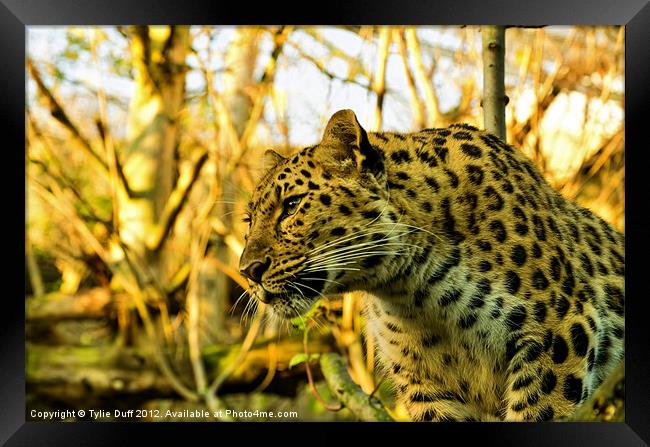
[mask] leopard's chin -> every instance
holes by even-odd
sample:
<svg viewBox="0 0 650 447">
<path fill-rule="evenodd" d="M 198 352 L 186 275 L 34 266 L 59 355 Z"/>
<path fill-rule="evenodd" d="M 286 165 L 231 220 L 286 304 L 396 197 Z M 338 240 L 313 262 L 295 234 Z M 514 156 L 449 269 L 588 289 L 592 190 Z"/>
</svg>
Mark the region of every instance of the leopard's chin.
<svg viewBox="0 0 650 447">
<path fill-rule="evenodd" d="M 298 293 L 294 294 L 289 292 L 278 293 L 270 292 L 259 286 L 253 293 L 253 298 L 260 302 L 265 304 L 267 309 L 273 316 L 286 320 L 290 320 L 294 318 L 303 316 L 309 312 L 309 311 L 318 300 L 318 296 L 312 297 Z"/>
<path fill-rule="evenodd" d="M 284 299 L 277 299 L 272 301 L 268 307 L 273 314 L 274 315 L 282 319 L 291 320 L 295 318 L 304 317 L 311 309 L 318 299 L 317 298 L 306 301 L 301 297 L 297 296 L 288 296 Z"/>
</svg>

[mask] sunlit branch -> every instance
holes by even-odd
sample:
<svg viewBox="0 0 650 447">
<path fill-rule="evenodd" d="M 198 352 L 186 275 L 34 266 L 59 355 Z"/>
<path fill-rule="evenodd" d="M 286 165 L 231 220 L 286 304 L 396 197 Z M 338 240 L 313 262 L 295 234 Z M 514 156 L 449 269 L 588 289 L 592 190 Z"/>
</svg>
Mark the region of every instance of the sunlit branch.
<svg viewBox="0 0 650 447">
<path fill-rule="evenodd" d="M 236 169 L 236 168 L 244 157 L 249 147 L 249 142 L 256 129 L 264 108 L 264 103 L 270 87 L 274 80 L 277 67 L 277 62 L 282 52 L 284 46 L 293 28 L 282 26 L 273 33 L 274 47 L 272 51 L 263 73 L 256 87 L 256 94 L 253 100 L 253 106 L 248 120 L 240 138 L 240 147 L 242 149 L 229 165 L 229 171 Z"/>
<path fill-rule="evenodd" d="M 382 126 L 382 113 L 384 97 L 386 90 L 385 86 L 386 70 L 389 48 L 391 41 L 391 31 L 389 27 L 381 27 L 379 33 L 379 40 L 376 70 L 372 84 L 372 89 L 376 96 L 375 108 L 374 113 L 375 116 L 373 128 L 374 131 L 380 131 Z"/>
<path fill-rule="evenodd" d="M 484 126 L 486 130 L 496 135 L 500 138 L 505 141 L 506 137 L 505 109 L 508 99 L 505 93 L 505 82 L 504 78 L 505 68 L 505 28 L 502 26 L 486 26 L 481 28 L 483 47 L 482 51 L 483 59 L 483 98 L 482 105 L 484 112 Z"/>
<path fill-rule="evenodd" d="M 368 84 L 358 81 L 355 79 L 350 77 L 344 78 L 337 75 L 331 72 L 326 68 L 324 63 L 313 57 L 305 52 L 296 44 L 292 42 L 287 43 L 294 48 L 298 53 L 300 57 L 306 60 L 311 63 L 324 75 L 331 80 L 337 80 L 346 83 L 354 84 L 364 88 L 365 89 L 369 89 L 370 87 Z"/>
<path fill-rule="evenodd" d="M 198 178 L 202 168 L 208 158 L 208 152 L 202 152 L 190 170 L 186 171 L 178 180 L 165 205 L 159 221 L 148 235 L 147 246 L 151 251 L 158 251 L 164 243 L 166 238 L 170 232 L 192 189 Z"/>
<path fill-rule="evenodd" d="M 45 295 L 45 289 L 42 278 L 41 272 L 35 257 L 33 249 L 33 245 L 32 241 L 27 240 L 25 245 L 26 253 L 26 259 L 28 267 L 30 283 L 32 287 L 32 291 L 35 296 L 39 297 Z"/>
<path fill-rule="evenodd" d="M 339 58 L 347 63 L 353 72 L 361 74 L 364 78 L 369 80 L 371 76 L 357 56 L 350 55 L 339 48 L 331 42 L 326 39 L 320 34 L 316 28 L 311 27 L 301 28 L 304 32 L 326 48 L 330 58 Z M 359 37 L 364 38 L 364 33 L 369 36 L 368 41 L 372 34 L 372 26 L 364 26 L 366 27 L 361 27 L 354 31 Z"/>
<path fill-rule="evenodd" d="M 105 121 L 97 121 L 96 125 L 105 147 L 106 151 L 109 156 L 109 170 L 111 173 L 111 182 L 116 181 L 119 186 L 121 187 L 128 197 L 134 197 L 135 195 L 131 189 L 116 151 L 115 146 L 110 135 L 108 134 L 108 130 Z"/>
<path fill-rule="evenodd" d="M 95 151 L 87 138 L 82 135 L 79 129 L 70 119 L 68 115 L 62 107 L 60 103 L 54 96 L 44 83 L 40 74 L 34 65 L 30 58 L 26 60 L 27 69 L 33 79 L 37 85 L 38 90 L 46 101 L 50 114 L 54 118 L 71 132 L 74 137 L 80 144 L 83 149 L 106 171 L 108 171 L 108 165 L 100 155 Z"/>
<path fill-rule="evenodd" d="M 211 409 L 219 408 L 219 402 L 216 396 L 219 388 L 226 380 L 237 368 L 242 362 L 253 345 L 253 343 L 257 336 L 264 316 L 264 305 L 261 304 L 252 322 L 248 332 L 242 344 L 239 352 L 235 360 L 226 367 L 213 381 L 210 385 L 205 394 L 206 402 Z"/>
<path fill-rule="evenodd" d="M 425 95 L 425 104 L 427 112 L 427 118 L 426 122 L 428 127 L 442 124 L 442 117 L 439 108 L 438 100 L 433 85 L 426 72 L 422 58 L 419 40 L 414 27 L 408 27 L 405 32 L 406 41 L 409 51 L 413 58 L 415 65 L 415 75 Z"/>
<path fill-rule="evenodd" d="M 111 230 L 111 222 L 100 217 L 98 213 L 94 209 L 76 188 L 71 180 L 65 174 L 60 164 L 57 159 L 57 164 L 59 168 L 55 173 L 49 164 L 41 160 L 29 157 L 28 159 L 30 162 L 40 166 L 44 173 L 54 181 L 61 187 L 68 190 L 77 198 L 88 214 L 88 218 L 105 225 L 107 229 Z M 43 146 L 44 150 L 48 153 L 50 157 L 55 157 L 54 152 L 51 148 L 46 138 L 36 124 L 30 113 L 27 113 L 27 123 L 32 133 L 36 136 Z M 28 132 L 27 136 L 29 145 L 30 135 Z"/>
<path fill-rule="evenodd" d="M 325 353 L 320 355 L 320 364 L 322 372 L 331 391 L 353 414 L 363 421 L 393 421 L 393 419 L 388 413 L 382 404 L 376 397 L 372 397 L 363 392 L 360 386 L 353 381 L 349 374 L 344 360 L 339 354 L 333 353 Z"/>
<path fill-rule="evenodd" d="M 403 30 L 395 30 L 395 41 L 397 42 L 403 65 L 412 106 L 414 116 L 415 126 L 416 129 L 421 129 L 426 126 L 425 111 L 424 106 L 417 91 L 417 88 L 408 61 L 406 44 Z"/>
<path fill-rule="evenodd" d="M 99 110 L 99 117 L 96 122 L 97 127 L 103 142 L 106 154 L 108 157 L 108 166 L 111 174 L 110 178 L 111 192 L 113 211 L 113 222 L 115 230 L 119 232 L 119 211 L 118 188 L 122 187 L 128 196 L 132 198 L 132 193 L 116 152 L 112 136 L 108 127 L 108 110 L 105 90 L 97 55 L 97 48 L 99 36 L 96 29 L 90 39 L 91 43 L 90 47 L 92 58 L 100 77 L 97 90 L 97 95 Z"/>
<path fill-rule="evenodd" d="M 209 229 L 203 224 L 204 230 L 200 232 L 198 237 L 194 239 L 191 249 L 191 259 L 190 274 L 187 291 L 186 302 L 186 310 L 187 316 L 186 323 L 188 335 L 188 347 L 191 367 L 193 373 L 197 391 L 202 396 L 205 394 L 207 385 L 205 366 L 201 357 L 199 335 L 200 313 L 200 291 L 201 285 L 198 280 L 201 273 L 201 262 L 207 246 L 209 235 Z"/>
</svg>

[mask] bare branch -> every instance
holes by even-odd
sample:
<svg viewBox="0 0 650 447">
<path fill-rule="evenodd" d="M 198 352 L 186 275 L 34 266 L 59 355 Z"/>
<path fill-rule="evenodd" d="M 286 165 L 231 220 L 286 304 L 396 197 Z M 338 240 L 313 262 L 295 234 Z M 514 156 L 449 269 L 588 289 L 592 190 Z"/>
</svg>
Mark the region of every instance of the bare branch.
<svg viewBox="0 0 650 447">
<path fill-rule="evenodd" d="M 326 68 L 324 63 L 306 53 L 296 44 L 292 42 L 287 43 L 294 48 L 299 54 L 302 58 L 308 61 L 314 65 L 319 71 L 331 80 L 337 80 L 343 82 L 357 85 L 366 89 L 370 89 L 369 85 L 350 77 L 346 78 L 341 77 L 331 72 Z"/>
<path fill-rule="evenodd" d="M 274 80 L 277 67 L 277 61 L 283 50 L 284 45 L 293 28 L 283 26 L 273 33 L 274 44 L 274 48 L 271 53 L 270 58 L 266 65 L 265 69 L 256 87 L 257 95 L 253 98 L 253 105 L 246 125 L 241 135 L 240 142 L 241 150 L 229 165 L 229 170 L 234 170 L 239 164 L 244 157 L 249 147 L 249 141 L 255 132 L 259 120 L 264 110 L 264 101 L 271 86 Z"/>
<path fill-rule="evenodd" d="M 130 187 L 124 172 L 122 165 L 116 152 L 115 147 L 105 125 L 102 121 L 96 121 L 96 125 L 97 127 L 105 147 L 106 151 L 109 155 L 109 170 L 111 173 L 112 178 L 118 181 L 123 190 L 130 198 L 135 197 L 134 193 Z"/>
<path fill-rule="evenodd" d="M 491 132 L 506 142 L 505 107 L 508 101 L 505 91 L 504 71 L 505 63 L 505 28 L 502 26 L 484 26 L 482 30 L 483 54 L 483 97 L 482 106 L 484 110 L 484 126 L 487 131 Z"/>
<path fill-rule="evenodd" d="M 126 263 L 113 263 L 109 252 L 100 243 L 68 203 L 60 200 L 37 181 L 33 181 L 31 184 L 35 191 L 54 208 L 72 220 L 80 234 L 104 262 L 113 272 L 114 277 L 118 278 L 120 284 L 132 298 L 136 308 L 142 320 L 153 351 L 154 357 L 162 374 L 167 378 L 174 389 L 182 396 L 190 401 L 197 401 L 199 397 L 196 393 L 185 386 L 176 375 L 169 365 L 162 349 L 159 345 L 155 327 L 145 303 L 145 297 L 143 291 L 145 287 L 132 260 L 128 250 L 124 244 L 120 244 L 125 256 Z M 129 281 L 126 275 L 130 273 L 134 281 Z M 128 270 L 123 269 L 128 266 Z"/>
<path fill-rule="evenodd" d="M 415 65 L 415 75 L 425 94 L 425 102 L 427 113 L 427 118 L 426 122 L 427 126 L 432 127 L 436 125 L 440 125 L 443 121 L 438 102 L 432 83 L 427 75 L 422 59 L 421 54 L 420 44 L 416 34 L 415 28 L 411 27 L 406 29 L 405 36 L 409 50 L 414 59 Z"/>
<path fill-rule="evenodd" d="M 413 110 L 414 115 L 415 127 L 417 129 L 423 129 L 426 125 L 424 105 L 420 99 L 412 72 L 408 63 L 407 49 L 403 30 L 396 31 L 395 32 L 395 40 L 397 41 L 404 69 Z"/>
<path fill-rule="evenodd" d="M 302 30 L 305 31 L 304 32 L 326 48 L 329 59 L 336 58 L 346 61 L 350 68 L 350 72 L 361 74 L 364 78 L 369 80 L 372 77 L 358 56 L 350 55 L 346 52 L 342 50 L 321 35 L 317 28 L 309 27 Z M 360 38 L 370 40 L 372 36 L 372 26 L 367 26 L 365 27 L 360 27 L 356 34 L 358 34 Z"/>
<path fill-rule="evenodd" d="M 375 118 L 372 131 L 380 131 L 382 126 L 382 112 L 384 97 L 386 91 L 385 84 L 385 78 L 388 54 L 389 47 L 391 42 L 391 32 L 390 28 L 385 26 L 380 29 L 379 38 L 376 72 L 372 84 L 372 89 L 376 96 L 375 111 Z"/>
<path fill-rule="evenodd" d="M 93 208 L 83 197 L 80 193 L 74 186 L 70 180 L 62 173 L 52 173 L 47 163 L 40 160 L 30 158 L 29 161 L 34 164 L 39 166 L 43 169 L 43 173 L 52 181 L 57 183 L 60 188 L 69 190 L 79 201 L 79 202 L 85 209 L 84 216 L 80 216 L 90 220 L 103 224 L 109 231 L 112 230 L 112 225 L 111 221 L 101 218 Z"/>
<path fill-rule="evenodd" d="M 202 152 L 190 170 L 180 177 L 174 189 L 170 195 L 166 203 L 159 222 L 149 234 L 147 241 L 147 247 L 152 251 L 157 251 L 161 248 L 167 237 L 173 227 L 177 217 L 186 202 L 187 198 L 198 178 L 201 170 L 208 158 L 208 152 Z"/>
<path fill-rule="evenodd" d="M 34 81 L 36 82 L 38 90 L 45 99 L 51 115 L 54 118 L 71 132 L 75 139 L 79 142 L 81 146 L 93 159 L 97 161 L 104 171 L 108 171 L 108 165 L 99 154 L 95 151 L 87 138 L 83 136 L 77 126 L 73 124 L 68 115 L 62 107 L 59 101 L 57 100 L 44 83 L 40 74 L 34 65 L 31 59 L 26 60 L 27 69 Z"/>
<path fill-rule="evenodd" d="M 200 396 L 205 394 L 207 383 L 206 373 L 203 361 L 201 357 L 199 337 L 200 309 L 199 285 L 197 279 L 199 272 L 199 268 L 193 268 L 189 284 L 189 288 L 186 299 L 186 308 L 187 318 L 186 322 L 188 335 L 187 339 L 190 361 L 197 390 Z M 203 250 L 207 241 L 207 234 L 204 234 L 199 240 L 195 241 L 194 248 L 197 251 L 197 244 Z"/>
</svg>

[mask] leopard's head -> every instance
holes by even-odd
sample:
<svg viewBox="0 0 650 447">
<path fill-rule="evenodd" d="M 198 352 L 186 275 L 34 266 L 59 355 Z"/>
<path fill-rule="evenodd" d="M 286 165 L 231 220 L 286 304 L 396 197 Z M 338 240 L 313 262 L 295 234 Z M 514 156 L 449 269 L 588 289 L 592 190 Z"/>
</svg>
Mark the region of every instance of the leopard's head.
<svg viewBox="0 0 650 447">
<path fill-rule="evenodd" d="M 333 115 L 327 125 L 322 140 L 318 145 L 306 148 L 290 158 L 285 158 L 271 150 L 266 152 L 265 160 L 271 167 L 257 186 L 248 209 L 250 225 L 239 266 L 242 274 L 249 280 L 252 295 L 257 299 L 268 304 L 273 314 L 283 318 L 291 318 L 305 313 L 318 298 L 329 293 L 338 293 L 362 287 L 373 280 L 398 245 L 402 232 L 396 230 L 396 217 L 389 204 L 383 155 L 379 149 L 371 146 L 366 133 L 351 110 L 341 110 Z"/>
</svg>

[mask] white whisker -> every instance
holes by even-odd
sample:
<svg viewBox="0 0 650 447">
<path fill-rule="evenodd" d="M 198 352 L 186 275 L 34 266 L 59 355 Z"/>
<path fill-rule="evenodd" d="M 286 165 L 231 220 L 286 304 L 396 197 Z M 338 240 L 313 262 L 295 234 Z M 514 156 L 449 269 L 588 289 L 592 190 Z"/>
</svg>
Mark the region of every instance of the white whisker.
<svg viewBox="0 0 650 447">
<path fill-rule="evenodd" d="M 232 315 L 236 307 L 240 301 L 248 292 L 248 290 L 244 290 L 244 292 L 238 297 L 233 305 L 230 310 L 230 315 Z"/>
<path fill-rule="evenodd" d="M 302 279 L 313 280 L 322 281 L 333 283 L 340 284 L 338 285 L 345 286 L 341 283 L 336 281 L 323 278 L 304 277 L 299 278 Z"/>
<path fill-rule="evenodd" d="M 316 258 L 309 259 L 305 262 L 307 265 L 312 264 L 319 262 L 324 259 L 331 259 L 337 256 L 343 256 L 356 253 L 365 251 L 372 246 L 371 249 L 381 250 L 385 247 L 389 247 L 394 246 L 402 247 L 406 245 L 397 242 L 393 242 L 378 244 L 376 240 L 371 243 L 363 243 L 348 247 L 344 250 L 333 250 L 332 252 L 326 253 Z"/>
<path fill-rule="evenodd" d="M 351 245 L 351 246 L 342 247 L 331 250 L 331 251 L 319 254 L 309 259 L 311 261 L 321 258 L 340 251 L 349 250 L 359 247 L 370 245 L 375 245 L 381 242 L 386 241 L 392 240 L 401 236 L 406 235 L 411 233 L 409 232 L 406 232 L 390 237 L 385 236 L 380 239 L 376 240 L 367 241 Z M 374 234 L 381 234 L 381 231 L 378 231 L 370 233 L 364 234 L 357 236 L 358 237 L 368 236 Z"/>
<path fill-rule="evenodd" d="M 308 268 L 317 267 L 323 265 L 328 265 L 331 263 L 337 263 L 346 262 L 349 260 L 357 260 L 376 255 L 398 255 L 403 252 L 397 251 L 386 251 L 365 251 L 358 253 L 356 253 L 341 255 L 332 259 L 326 259 L 314 264 L 310 264 Z"/>
<path fill-rule="evenodd" d="M 325 267 L 327 268 L 307 269 L 300 271 L 303 272 L 317 272 L 336 271 L 359 271 L 362 269 L 356 268 L 335 268 Z"/>
<path fill-rule="evenodd" d="M 298 286 L 305 287 L 315 292 L 323 298 L 325 298 L 323 294 L 318 291 L 314 289 L 309 286 L 306 285 L 299 282 L 295 282 L 294 284 Z"/>
</svg>

